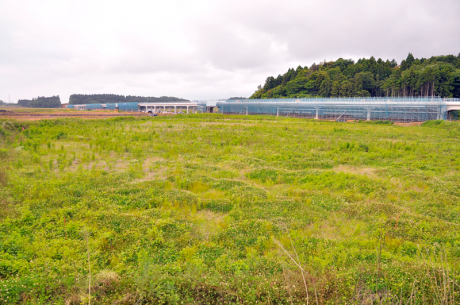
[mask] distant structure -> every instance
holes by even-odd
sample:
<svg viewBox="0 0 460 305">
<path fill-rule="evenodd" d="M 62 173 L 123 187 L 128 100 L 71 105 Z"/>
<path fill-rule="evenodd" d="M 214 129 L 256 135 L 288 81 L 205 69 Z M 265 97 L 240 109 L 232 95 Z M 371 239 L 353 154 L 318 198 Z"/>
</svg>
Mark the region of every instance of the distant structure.
<svg viewBox="0 0 460 305">
<path fill-rule="evenodd" d="M 231 99 L 217 102 L 218 112 L 225 114 L 235 114 L 252 115 L 257 114 L 283 116 L 339 121 L 356 120 L 364 120 L 368 121 L 375 120 L 385 120 L 397 122 L 421 122 L 429 120 L 448 120 L 451 116 L 451 112 L 460 110 L 460 99 L 447 99 L 432 97 L 414 98 L 367 97 L 363 98 L 303 98 L 281 99 L 247 99 L 235 100 Z"/>
<path fill-rule="evenodd" d="M 211 113 L 216 112 L 224 114 L 255 115 L 272 115 L 305 118 L 338 121 L 354 120 L 408 122 L 421 122 L 429 120 L 446 120 L 459 117 L 455 111 L 460 111 L 460 99 L 448 99 L 436 97 L 409 98 L 377 97 L 355 98 L 303 98 L 281 99 L 237 99 L 182 102 L 126 103 L 91 104 L 71 105 L 65 105 L 66 108 L 74 108 L 80 110 L 109 110 L 130 112 L 179 113 Z"/>
<path fill-rule="evenodd" d="M 150 111 L 155 113 L 158 112 L 167 112 L 166 110 L 167 108 L 170 113 L 174 108 L 174 113 L 182 112 L 185 113 L 189 114 L 190 112 L 195 113 L 197 112 L 197 108 L 198 104 L 193 102 L 169 102 L 165 103 L 138 103 L 138 110 L 142 112 L 146 112 Z"/>
<path fill-rule="evenodd" d="M 179 101 L 177 102 L 163 102 L 141 103 L 117 103 L 95 104 L 82 104 L 72 105 L 70 104 L 66 105 L 66 108 L 73 108 L 79 110 L 109 110 L 127 112 L 144 112 L 165 113 L 170 112 L 179 113 L 177 112 L 186 113 L 196 113 L 199 108 L 199 104 L 196 102 L 187 102 Z"/>
</svg>

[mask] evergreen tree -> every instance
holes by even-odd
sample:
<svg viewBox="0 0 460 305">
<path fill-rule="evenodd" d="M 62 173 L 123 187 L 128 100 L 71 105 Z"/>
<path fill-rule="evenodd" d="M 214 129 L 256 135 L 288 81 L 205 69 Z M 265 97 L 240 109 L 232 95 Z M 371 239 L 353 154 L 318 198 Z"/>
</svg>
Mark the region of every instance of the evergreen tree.
<svg viewBox="0 0 460 305">
<path fill-rule="evenodd" d="M 417 60 L 410 52 L 399 67 L 394 59 L 392 61 L 372 58 L 367 59 L 362 58 L 355 62 L 340 58 L 335 61 L 323 62 L 318 65 L 314 63 L 308 68 L 299 66 L 295 69 L 289 68 L 286 73 L 275 78 L 268 77 L 263 88 L 257 90 L 250 98 L 313 97 L 317 96 L 326 97 L 371 96 L 426 96 L 439 95 L 443 97 L 460 97 L 460 57 L 452 55 L 435 56 L 428 59 L 422 58 Z"/>
<path fill-rule="evenodd" d="M 39 108 L 57 108 L 61 107 L 61 102 L 59 96 L 54 96 L 50 97 L 40 97 L 34 98 L 31 100 L 18 100 L 18 105 L 22 107 Z"/>
<path fill-rule="evenodd" d="M 413 53 L 409 53 L 406 59 L 401 62 L 401 70 L 404 70 L 402 71 L 409 69 L 415 60 L 412 54 Z"/>
</svg>

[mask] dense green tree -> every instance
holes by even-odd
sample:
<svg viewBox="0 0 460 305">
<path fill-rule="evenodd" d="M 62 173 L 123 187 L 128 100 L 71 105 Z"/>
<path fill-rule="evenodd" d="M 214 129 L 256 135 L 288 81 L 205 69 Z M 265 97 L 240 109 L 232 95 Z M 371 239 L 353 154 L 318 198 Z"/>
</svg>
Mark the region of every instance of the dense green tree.
<svg viewBox="0 0 460 305">
<path fill-rule="evenodd" d="M 327 97 L 330 96 L 332 89 L 332 80 L 327 76 L 321 83 L 318 94 L 323 97 Z"/>
<path fill-rule="evenodd" d="M 274 77 L 270 76 L 266 79 L 263 89 L 267 91 L 276 87 L 276 81 Z"/>
<path fill-rule="evenodd" d="M 40 97 L 34 98 L 31 100 L 26 100 L 24 99 L 18 100 L 18 105 L 22 107 L 37 108 L 57 108 L 61 107 L 61 102 L 59 96 L 54 96 L 50 97 Z"/>
<path fill-rule="evenodd" d="M 283 76 L 282 76 L 279 74 L 275 80 L 275 86 L 283 85 L 282 84 L 283 80 Z"/>
<path fill-rule="evenodd" d="M 452 85 L 453 89 L 452 90 L 452 95 L 456 97 L 460 96 L 460 70 L 457 69 L 453 74 L 452 72 Z"/>
<path fill-rule="evenodd" d="M 374 77 L 374 75 L 370 72 L 362 72 L 357 75 L 360 77 L 362 84 L 362 88 L 367 91 L 369 92 L 373 92 L 375 91 L 376 83 Z"/>
<path fill-rule="evenodd" d="M 341 83 L 340 90 L 340 94 L 339 92 L 340 97 L 347 97 L 352 96 L 353 86 L 349 81 L 344 81 Z"/>
<path fill-rule="evenodd" d="M 264 86 L 259 88 L 250 98 L 277 98 L 314 97 L 318 96 L 325 97 L 380 96 L 427 96 L 460 97 L 460 56 L 449 55 L 443 56 L 434 56 L 428 59 L 423 58 L 419 59 L 415 58 L 411 52 L 398 66 L 396 60 L 376 59 L 372 57 L 368 59 L 364 58 L 360 59 L 356 62 L 352 60 L 340 58 L 336 61 L 315 63 L 308 67 L 289 68 L 287 72 L 275 78 L 271 76 L 267 78 Z"/>
<path fill-rule="evenodd" d="M 299 77 L 291 81 L 285 86 L 287 95 L 290 96 L 295 96 L 300 93 L 306 90 L 308 81 L 308 79 L 303 77 Z"/>
<path fill-rule="evenodd" d="M 412 64 L 413 64 L 415 60 L 412 54 L 413 53 L 409 53 L 406 59 L 402 61 L 401 66 L 401 70 L 403 70 L 403 71 L 410 68 Z"/>
<path fill-rule="evenodd" d="M 331 95 L 331 97 L 339 97 L 340 87 L 340 83 L 338 81 L 334 81 L 332 84 Z"/>
</svg>

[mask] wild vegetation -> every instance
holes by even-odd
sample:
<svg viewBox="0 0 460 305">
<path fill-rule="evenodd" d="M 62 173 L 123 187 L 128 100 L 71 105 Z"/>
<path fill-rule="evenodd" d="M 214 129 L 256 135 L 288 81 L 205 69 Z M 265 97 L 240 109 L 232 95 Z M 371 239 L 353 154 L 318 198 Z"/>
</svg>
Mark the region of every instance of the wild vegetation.
<svg viewBox="0 0 460 305">
<path fill-rule="evenodd" d="M 0 304 L 95 304 L 221 304 L 236 303 L 255 304 L 455 304 L 460 302 L 460 191 L 460 126 L 457 122 L 430 121 L 421 126 L 403 127 L 383 122 L 342 123 L 264 116 L 203 115 L 88 120 L 68 119 L 29 122 L 0 121 Z"/>
<path fill-rule="evenodd" d="M 290 68 L 285 74 L 276 77 L 271 76 L 267 78 L 263 87 L 259 86 L 257 91 L 250 98 L 258 99 L 262 98 L 307 97 L 374 97 L 391 96 L 396 97 L 423 96 L 460 97 L 460 55 L 434 56 L 428 59 L 422 58 L 417 60 L 410 52 L 406 59 L 402 61 L 400 65 L 393 59 L 392 61 L 372 58 L 368 59 L 359 59 L 356 63 L 352 60 L 340 58 L 336 61 L 324 62 L 307 67 L 298 66 L 297 69 Z"/>
</svg>

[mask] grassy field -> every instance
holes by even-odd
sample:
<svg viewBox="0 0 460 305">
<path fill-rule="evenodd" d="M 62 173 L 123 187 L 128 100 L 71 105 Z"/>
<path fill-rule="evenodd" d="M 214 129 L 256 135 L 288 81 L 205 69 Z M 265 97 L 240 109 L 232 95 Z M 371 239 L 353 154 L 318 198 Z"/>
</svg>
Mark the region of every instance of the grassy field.
<svg viewBox="0 0 460 305">
<path fill-rule="evenodd" d="M 341 123 L 262 116 L 205 115 L 131 118 L 123 117 L 101 120 L 62 119 L 30 122 L 0 120 L 0 304 L 134 304 L 223 304 L 228 303 L 267 304 L 460 304 L 460 124 L 435 121 L 418 126 L 404 127 L 381 123 Z"/>
</svg>

